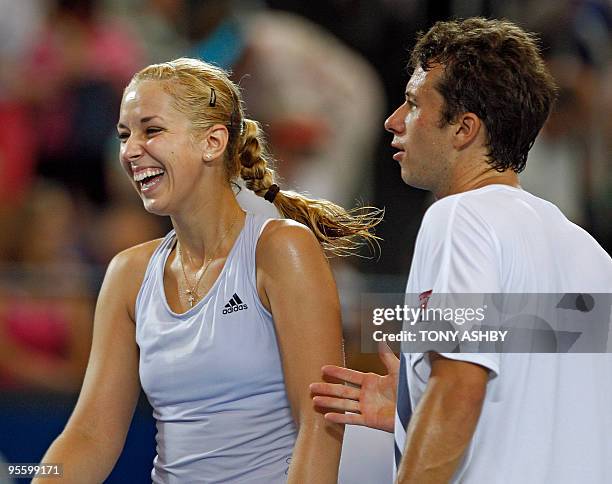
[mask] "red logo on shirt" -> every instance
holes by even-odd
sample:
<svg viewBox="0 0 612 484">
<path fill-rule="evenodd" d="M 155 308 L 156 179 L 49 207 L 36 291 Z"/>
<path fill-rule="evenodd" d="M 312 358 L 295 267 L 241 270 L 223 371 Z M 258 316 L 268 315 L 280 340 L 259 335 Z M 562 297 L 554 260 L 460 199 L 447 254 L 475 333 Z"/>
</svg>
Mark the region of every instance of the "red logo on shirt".
<svg viewBox="0 0 612 484">
<path fill-rule="evenodd" d="M 420 294 L 419 297 L 420 308 L 424 310 L 427 309 L 427 305 L 430 298 L 432 294 L 432 290 L 428 290 Z"/>
</svg>

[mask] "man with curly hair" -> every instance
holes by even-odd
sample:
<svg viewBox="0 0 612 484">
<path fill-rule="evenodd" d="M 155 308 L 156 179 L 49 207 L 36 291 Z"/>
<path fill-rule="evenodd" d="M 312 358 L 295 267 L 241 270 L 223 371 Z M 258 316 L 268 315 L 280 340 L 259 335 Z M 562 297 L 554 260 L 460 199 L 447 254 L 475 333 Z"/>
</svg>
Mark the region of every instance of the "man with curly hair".
<svg viewBox="0 0 612 484">
<path fill-rule="evenodd" d="M 385 121 L 385 128 L 393 135 L 394 159 L 399 163 L 404 183 L 431 191 L 437 200 L 425 214 L 417 239 L 406 294 L 420 294 L 424 304 L 431 294 L 502 293 L 607 293 L 612 287 L 612 259 L 589 234 L 569 221 L 554 205 L 520 188 L 518 173 L 524 169 L 528 152 L 550 112 L 557 89 L 541 58 L 535 37 L 508 21 L 474 18 L 461 21 L 439 22 L 419 38 L 411 57 L 412 76 L 407 84 L 404 103 Z M 326 419 L 336 422 L 370 426 L 395 433 L 397 477 L 399 483 L 461 482 L 466 483 L 612 482 L 612 355 L 541 353 L 443 353 L 428 351 L 420 353 L 401 353 L 401 363 L 389 351 L 382 356 L 390 374 L 383 377 L 331 366 L 323 367 L 324 374 L 352 383 L 352 387 L 337 384 L 314 383 L 315 405 L 327 408 Z"/>
</svg>

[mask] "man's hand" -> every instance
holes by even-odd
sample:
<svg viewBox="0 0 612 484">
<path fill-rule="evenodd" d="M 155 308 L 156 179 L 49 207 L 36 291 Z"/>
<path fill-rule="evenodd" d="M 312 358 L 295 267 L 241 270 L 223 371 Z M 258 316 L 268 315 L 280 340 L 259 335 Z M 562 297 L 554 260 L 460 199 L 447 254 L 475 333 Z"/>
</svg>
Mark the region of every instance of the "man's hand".
<svg viewBox="0 0 612 484">
<path fill-rule="evenodd" d="M 322 367 L 323 375 L 351 384 L 318 382 L 310 384 L 314 405 L 320 409 L 334 411 L 325 413 L 325 419 L 335 423 L 360 425 L 390 432 L 394 432 L 395 407 L 396 403 L 399 367 L 399 360 L 386 344 L 379 344 L 379 356 L 388 371 L 387 375 L 383 376 L 373 373 L 363 373 L 358 371 L 331 365 Z"/>
</svg>

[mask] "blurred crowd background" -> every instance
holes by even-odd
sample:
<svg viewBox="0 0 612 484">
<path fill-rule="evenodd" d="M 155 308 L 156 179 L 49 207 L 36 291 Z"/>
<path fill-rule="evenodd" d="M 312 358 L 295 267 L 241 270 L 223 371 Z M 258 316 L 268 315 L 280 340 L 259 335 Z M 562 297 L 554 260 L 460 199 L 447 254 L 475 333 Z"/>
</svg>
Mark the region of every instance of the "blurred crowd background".
<svg viewBox="0 0 612 484">
<path fill-rule="evenodd" d="M 273 0 L 267 1 L 179 0 L 0 0 L 0 399 L 13 402 L 0 409 L 0 420 L 18 427 L 18 421 L 4 418 L 26 394 L 46 395 L 47 401 L 72 399 L 79 388 L 89 351 L 96 294 L 109 260 L 122 249 L 167 233 L 169 221 L 147 214 L 119 166 L 115 127 L 122 90 L 133 73 L 148 64 L 193 55 L 231 70 L 233 79 L 242 86 L 249 116 L 263 123 L 276 159 L 282 188 L 299 190 L 349 206 L 368 204 L 386 208 L 385 221 L 377 232 L 382 237 L 381 252 L 373 258 L 333 261 L 343 303 L 348 365 L 364 369 L 377 368 L 376 358 L 359 354 L 359 293 L 364 292 L 402 292 L 418 227 L 432 197 L 402 184 L 382 123 L 401 101 L 408 76 L 404 68 L 416 34 L 437 20 L 478 15 L 507 18 L 540 35 L 545 57 L 561 89 L 556 108 L 531 151 L 521 182 L 526 189 L 557 204 L 571 220 L 588 230 L 609 253 L 612 249 L 612 16 L 610 0 Z M 0 440 L 0 452 L 12 457 Z"/>
</svg>

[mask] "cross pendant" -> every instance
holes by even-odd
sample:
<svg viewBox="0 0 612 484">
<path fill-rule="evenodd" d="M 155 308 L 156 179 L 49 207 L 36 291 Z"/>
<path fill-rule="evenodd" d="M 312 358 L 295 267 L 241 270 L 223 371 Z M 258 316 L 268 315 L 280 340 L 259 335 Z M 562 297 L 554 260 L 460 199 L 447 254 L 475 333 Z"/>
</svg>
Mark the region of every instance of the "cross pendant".
<svg viewBox="0 0 612 484">
<path fill-rule="evenodd" d="M 188 301 L 190 305 L 190 307 L 193 307 L 196 299 L 192 290 L 186 290 L 186 293 Z"/>
</svg>

